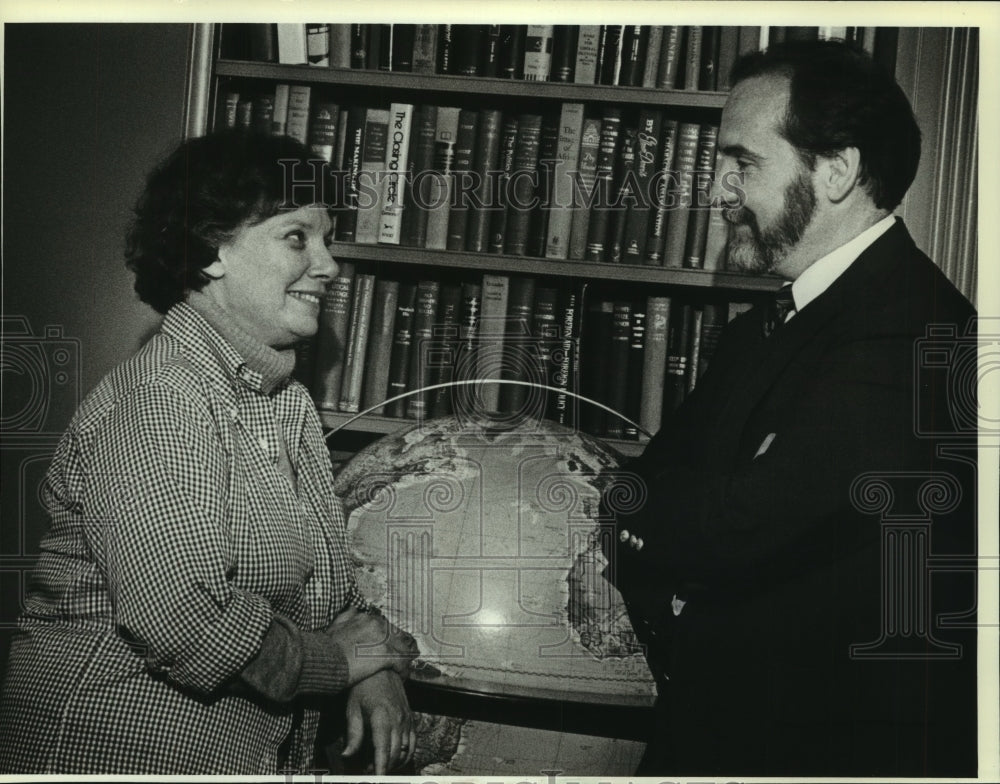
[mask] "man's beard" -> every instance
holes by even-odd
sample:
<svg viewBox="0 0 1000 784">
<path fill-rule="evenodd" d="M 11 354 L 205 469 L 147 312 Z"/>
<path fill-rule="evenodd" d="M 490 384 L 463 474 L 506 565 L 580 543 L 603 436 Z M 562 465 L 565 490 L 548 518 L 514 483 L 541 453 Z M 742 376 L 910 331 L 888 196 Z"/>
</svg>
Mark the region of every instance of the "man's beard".
<svg viewBox="0 0 1000 784">
<path fill-rule="evenodd" d="M 727 268 L 754 274 L 771 273 L 801 238 L 812 217 L 816 207 L 816 197 L 807 172 L 801 171 L 785 188 L 783 210 L 774 225 L 762 231 L 759 226 L 755 214 L 743 207 L 725 211 L 724 216 L 731 225 L 727 258 Z"/>
</svg>

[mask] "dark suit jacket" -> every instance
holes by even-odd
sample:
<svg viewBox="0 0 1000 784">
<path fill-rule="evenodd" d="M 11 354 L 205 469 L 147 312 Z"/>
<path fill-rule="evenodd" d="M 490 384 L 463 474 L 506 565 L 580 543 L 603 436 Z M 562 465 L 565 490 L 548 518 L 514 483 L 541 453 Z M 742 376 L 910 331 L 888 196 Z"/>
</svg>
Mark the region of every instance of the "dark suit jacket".
<svg viewBox="0 0 1000 784">
<path fill-rule="evenodd" d="M 916 432 L 951 429 L 949 369 L 916 360 L 929 324 L 952 324 L 963 337 L 974 309 L 916 246 L 899 219 L 829 288 L 768 339 L 761 334 L 762 309 L 754 308 L 726 327 L 711 364 L 696 389 L 630 467 L 644 480 L 648 499 L 638 512 L 618 515 L 618 525 L 645 539 L 641 553 L 618 544 L 610 572 L 626 600 L 654 672 L 664 675 L 657 726 L 642 772 L 652 775 L 975 775 L 975 629 L 938 629 L 938 608 L 960 613 L 974 604 L 972 573 L 928 575 L 923 565 L 903 577 L 882 568 L 883 526 L 877 485 L 852 500 L 852 484 L 860 475 L 879 471 L 896 496 L 890 511 L 904 527 L 927 516 L 920 488 L 928 476 L 951 475 L 962 496 L 957 509 L 933 516 L 930 554 L 968 554 L 974 550 L 974 465 L 937 454 L 941 441 Z M 919 604 L 925 597 L 915 575 L 929 579 L 934 608 L 883 610 L 894 591 Z M 889 642 L 868 652 L 889 657 L 850 655 L 851 646 L 878 641 L 899 613 L 928 626 L 888 628 Z M 962 645 L 959 658 L 927 658 L 942 651 L 934 640 Z M 678 616 L 670 608 L 674 595 L 688 601 Z M 968 444 L 968 434 L 946 433 L 946 441 Z M 945 348 L 970 344 L 944 338 Z M 955 452 L 975 461 L 969 448 Z M 902 648 L 919 656 L 899 658 Z"/>
</svg>

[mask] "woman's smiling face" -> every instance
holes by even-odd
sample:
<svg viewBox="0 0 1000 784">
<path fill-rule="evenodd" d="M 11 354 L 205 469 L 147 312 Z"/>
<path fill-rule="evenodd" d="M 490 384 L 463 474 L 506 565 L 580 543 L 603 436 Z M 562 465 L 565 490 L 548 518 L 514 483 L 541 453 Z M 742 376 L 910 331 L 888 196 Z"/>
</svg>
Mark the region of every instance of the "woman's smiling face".
<svg viewBox="0 0 1000 784">
<path fill-rule="evenodd" d="M 274 348 L 284 349 L 316 333 L 321 300 L 329 283 L 336 276 L 338 268 L 329 251 L 332 225 L 326 207 L 310 206 L 277 214 L 259 223 L 242 225 L 231 240 L 219 246 L 218 260 L 205 270 L 212 279 L 203 289 L 239 326 L 259 341 Z"/>
</svg>

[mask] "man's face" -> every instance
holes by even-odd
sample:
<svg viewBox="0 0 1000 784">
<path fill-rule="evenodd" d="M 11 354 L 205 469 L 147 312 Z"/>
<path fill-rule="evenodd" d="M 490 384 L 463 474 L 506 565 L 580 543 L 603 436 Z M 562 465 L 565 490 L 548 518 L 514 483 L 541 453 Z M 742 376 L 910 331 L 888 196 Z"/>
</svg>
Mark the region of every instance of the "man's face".
<svg viewBox="0 0 1000 784">
<path fill-rule="evenodd" d="M 725 210 L 724 215 L 731 225 L 728 256 L 728 268 L 758 274 L 779 271 L 782 262 L 800 241 L 815 212 L 816 198 L 809 168 L 803 163 L 796 151 L 779 133 L 788 100 L 788 79 L 779 75 L 749 78 L 734 88 L 724 109 L 720 128 L 718 172 L 737 171 L 742 175 L 742 187 L 745 197 L 742 205 Z"/>
</svg>

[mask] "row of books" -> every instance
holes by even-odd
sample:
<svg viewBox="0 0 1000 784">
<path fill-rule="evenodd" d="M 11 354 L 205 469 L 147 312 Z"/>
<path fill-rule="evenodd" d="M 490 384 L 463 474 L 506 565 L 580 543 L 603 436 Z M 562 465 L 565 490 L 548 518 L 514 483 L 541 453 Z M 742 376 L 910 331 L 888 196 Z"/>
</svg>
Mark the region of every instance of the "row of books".
<svg viewBox="0 0 1000 784">
<path fill-rule="evenodd" d="M 335 179 L 321 184 L 324 201 L 341 206 L 335 223 L 337 241 L 392 244 L 432 249 L 717 270 L 724 268 L 728 229 L 720 209 L 711 209 L 718 126 L 681 121 L 654 107 L 643 107 L 627 112 L 616 106 L 598 106 L 598 116 L 588 116 L 583 103 L 562 102 L 558 114 L 511 114 L 498 110 L 394 103 L 389 107 L 343 107 L 312 95 L 311 85 L 277 84 L 274 94 L 247 96 L 234 87 L 223 94 L 221 125 L 266 129 L 296 137 L 331 165 Z"/>
<path fill-rule="evenodd" d="M 864 41 L 866 28 L 828 27 L 775 27 L 619 25 L 265 24 L 263 24 L 226 25 L 222 51 L 228 58 L 277 63 L 375 70 L 655 88 L 716 91 L 728 89 L 729 72 L 738 55 L 765 47 L 771 41 L 825 37 Z"/>
<path fill-rule="evenodd" d="M 638 440 L 640 429 L 653 434 L 659 427 L 664 410 L 673 410 L 693 388 L 711 356 L 719 330 L 732 314 L 745 306 L 717 302 L 699 305 L 662 296 L 606 298 L 581 283 L 555 286 L 534 277 L 490 274 L 467 280 L 401 279 L 378 275 L 345 261 L 324 300 L 317 337 L 301 349 L 296 375 L 309 386 L 319 410 L 351 414 L 367 411 L 382 416 L 415 419 L 453 414 L 545 418 L 601 436 Z M 588 397 L 624 415 L 627 420 L 575 398 L 574 394 Z M 444 386 L 455 380 L 470 384 Z"/>
</svg>

